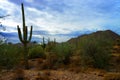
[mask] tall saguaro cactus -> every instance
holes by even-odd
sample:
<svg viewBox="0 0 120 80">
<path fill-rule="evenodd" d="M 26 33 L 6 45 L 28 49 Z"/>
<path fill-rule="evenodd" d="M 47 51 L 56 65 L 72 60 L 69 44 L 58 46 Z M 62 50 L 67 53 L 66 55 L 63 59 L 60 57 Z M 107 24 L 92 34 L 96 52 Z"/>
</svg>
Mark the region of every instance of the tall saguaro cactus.
<svg viewBox="0 0 120 80">
<path fill-rule="evenodd" d="M 31 41 L 32 35 L 32 27 L 31 25 L 30 34 L 28 38 L 28 30 L 26 25 L 25 24 L 25 20 L 24 7 L 23 2 L 21 5 L 22 14 L 23 28 L 23 33 L 22 33 L 20 28 L 19 25 L 17 27 L 19 39 L 24 46 L 24 58 L 25 68 L 28 69 L 29 68 L 28 61 L 28 53 L 27 44 Z"/>
</svg>

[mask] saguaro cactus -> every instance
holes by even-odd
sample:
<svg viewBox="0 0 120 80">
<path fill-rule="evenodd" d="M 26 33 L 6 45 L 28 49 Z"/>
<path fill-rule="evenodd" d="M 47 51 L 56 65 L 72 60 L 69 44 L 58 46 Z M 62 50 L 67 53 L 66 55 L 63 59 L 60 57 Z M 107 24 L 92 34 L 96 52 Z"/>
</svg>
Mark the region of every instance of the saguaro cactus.
<svg viewBox="0 0 120 80">
<path fill-rule="evenodd" d="M 23 33 L 22 33 L 20 28 L 19 25 L 17 27 L 19 39 L 24 46 L 24 56 L 25 68 L 28 69 L 29 68 L 28 61 L 28 53 L 27 44 L 31 41 L 32 35 L 32 27 L 31 25 L 30 34 L 28 38 L 28 30 L 26 25 L 25 24 L 25 20 L 24 7 L 23 2 L 21 5 L 22 14 L 23 28 Z"/>
<path fill-rule="evenodd" d="M 56 44 L 56 38 L 54 38 L 54 44 Z"/>
<path fill-rule="evenodd" d="M 45 42 L 45 38 L 43 36 L 43 39 L 42 46 L 44 50 L 46 46 Z"/>
</svg>

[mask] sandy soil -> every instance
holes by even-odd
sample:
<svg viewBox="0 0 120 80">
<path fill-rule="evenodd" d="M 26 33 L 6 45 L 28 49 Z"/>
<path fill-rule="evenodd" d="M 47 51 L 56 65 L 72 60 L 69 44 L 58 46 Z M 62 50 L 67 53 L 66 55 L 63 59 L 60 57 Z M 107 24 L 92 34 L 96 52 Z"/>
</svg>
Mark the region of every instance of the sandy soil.
<svg viewBox="0 0 120 80">
<path fill-rule="evenodd" d="M 42 71 L 28 70 L 24 70 L 24 74 L 26 78 L 25 80 L 103 80 L 104 76 L 105 75 L 102 75 L 98 72 L 92 72 L 82 73 L 84 72 L 77 73 L 65 70 L 64 71 L 62 70 L 56 70 Z M 14 72 L 9 72 L 5 73 L 0 76 L 0 80 L 16 80 L 12 78 L 14 77 L 12 76 L 15 76 Z M 45 79 L 36 79 L 39 77 L 45 77 Z"/>
</svg>

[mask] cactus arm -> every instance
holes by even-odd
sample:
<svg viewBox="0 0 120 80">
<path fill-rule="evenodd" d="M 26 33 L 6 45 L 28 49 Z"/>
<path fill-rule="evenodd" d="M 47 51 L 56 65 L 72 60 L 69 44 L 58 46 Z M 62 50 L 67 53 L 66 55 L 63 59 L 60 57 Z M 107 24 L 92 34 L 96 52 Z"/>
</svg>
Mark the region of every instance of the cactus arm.
<svg viewBox="0 0 120 80">
<path fill-rule="evenodd" d="M 42 46 L 44 50 L 46 46 L 45 42 L 45 38 L 43 36 L 43 39 Z"/>
<path fill-rule="evenodd" d="M 19 26 L 17 26 L 18 31 L 18 35 L 21 42 L 23 42 L 22 37 L 21 28 L 20 30 Z"/>
<path fill-rule="evenodd" d="M 45 42 L 44 41 L 44 36 L 43 39 L 43 46 Z"/>
<path fill-rule="evenodd" d="M 54 38 L 54 43 L 56 43 L 56 38 Z"/>
<path fill-rule="evenodd" d="M 29 43 L 32 37 L 32 33 L 33 27 L 31 25 L 30 34 L 28 42 L 29 40 Z"/>
</svg>

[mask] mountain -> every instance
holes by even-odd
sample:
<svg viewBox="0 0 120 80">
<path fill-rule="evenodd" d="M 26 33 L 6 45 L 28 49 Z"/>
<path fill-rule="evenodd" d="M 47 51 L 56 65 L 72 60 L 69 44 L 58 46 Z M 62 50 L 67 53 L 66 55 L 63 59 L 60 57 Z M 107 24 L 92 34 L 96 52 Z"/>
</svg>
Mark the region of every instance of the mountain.
<svg viewBox="0 0 120 80">
<path fill-rule="evenodd" d="M 94 38 L 96 40 L 102 40 L 106 41 L 115 42 L 116 40 L 116 39 L 120 38 L 120 35 L 119 35 L 116 33 L 110 30 L 106 30 L 104 31 L 100 31 L 94 32 L 90 34 L 86 34 L 79 36 L 75 38 L 73 38 L 67 41 L 69 43 L 76 43 L 76 41 L 79 41 L 83 39 L 86 40 L 84 39 L 89 39 L 90 40 Z"/>
</svg>

